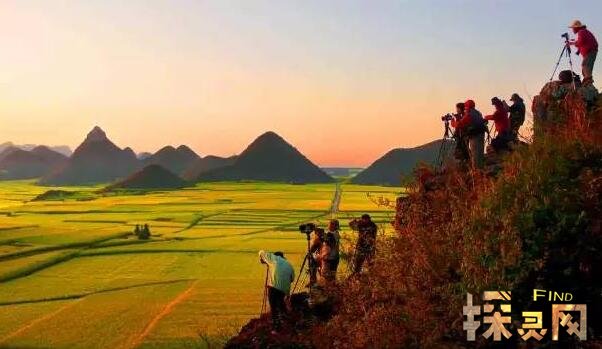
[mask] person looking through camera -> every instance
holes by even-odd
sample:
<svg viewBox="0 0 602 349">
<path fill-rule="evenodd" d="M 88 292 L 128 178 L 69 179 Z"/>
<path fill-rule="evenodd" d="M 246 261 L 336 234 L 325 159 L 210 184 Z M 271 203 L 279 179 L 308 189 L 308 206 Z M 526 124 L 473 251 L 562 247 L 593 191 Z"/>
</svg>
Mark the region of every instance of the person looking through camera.
<svg viewBox="0 0 602 349">
<path fill-rule="evenodd" d="M 318 272 L 321 271 L 321 259 L 323 243 L 325 235 L 325 232 L 323 228 L 315 228 L 311 236 L 310 246 L 309 253 L 309 271 L 310 279 L 309 284 L 312 285 L 316 284 L 318 280 Z"/>
<path fill-rule="evenodd" d="M 461 129 L 456 128 L 453 133 L 453 137 L 456 143 L 456 145 L 454 153 L 454 157 L 458 160 L 462 162 L 466 162 L 470 160 L 470 156 L 468 146 L 468 141 L 466 136 Z M 456 104 L 456 113 L 452 115 L 453 119 L 458 123 L 464 116 L 464 105 L 463 101 Z"/>
<path fill-rule="evenodd" d="M 451 124 L 456 130 L 461 132 L 463 136 L 467 138 L 472 168 L 482 169 L 484 165 L 484 155 L 485 133 L 487 129 L 486 124 L 481 113 L 476 108 L 474 100 L 467 100 L 464 104 L 464 112 L 463 117 L 459 120 L 452 120 Z"/>
<path fill-rule="evenodd" d="M 512 138 L 510 127 L 510 120 L 508 116 L 508 109 L 505 104 L 497 97 L 493 97 L 491 100 L 492 105 L 495 107 L 495 111 L 493 114 L 485 116 L 484 119 L 488 121 L 494 121 L 495 127 L 497 133 L 495 138 L 491 141 L 491 145 L 496 153 L 501 151 L 508 150 L 508 143 Z"/>
<path fill-rule="evenodd" d="M 583 84 L 593 84 L 593 69 L 598 51 L 598 43 L 594 35 L 587 29 L 586 25 L 582 24 L 579 20 L 574 20 L 568 28 L 571 28 L 576 35 L 576 39 L 569 41 L 569 45 L 575 46 L 578 49 L 577 54 L 582 56 L 582 64 Z"/>
<path fill-rule="evenodd" d="M 340 259 L 340 254 L 339 247 L 340 243 L 339 220 L 333 219 L 329 221 L 328 229 L 325 234 L 321 252 L 321 273 L 325 280 L 328 282 L 336 281 L 336 275 Z"/>
<path fill-rule="evenodd" d="M 281 331 L 282 321 L 287 312 L 285 298 L 289 295 L 291 286 L 295 276 L 294 270 L 290 262 L 284 256 L 284 252 L 276 252 L 272 253 L 261 250 L 259 254 L 260 263 L 268 265 L 268 273 L 266 285 L 267 289 L 267 294 L 271 311 L 273 332 Z"/>
<path fill-rule="evenodd" d="M 359 220 L 355 219 L 349 222 L 351 229 L 358 232 L 358 237 L 355 250 L 355 255 L 353 263 L 353 274 L 358 274 L 360 273 L 365 262 L 371 265 L 375 252 L 376 237 L 377 231 L 377 226 L 371 219 L 370 215 L 364 213 Z"/>
</svg>

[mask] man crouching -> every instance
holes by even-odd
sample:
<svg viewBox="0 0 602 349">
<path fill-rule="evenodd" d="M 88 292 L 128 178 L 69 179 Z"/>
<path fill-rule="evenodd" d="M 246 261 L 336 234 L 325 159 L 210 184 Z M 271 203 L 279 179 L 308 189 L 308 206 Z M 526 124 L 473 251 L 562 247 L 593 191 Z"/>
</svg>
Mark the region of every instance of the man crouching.
<svg viewBox="0 0 602 349">
<path fill-rule="evenodd" d="M 286 310 L 285 297 L 289 295 L 290 290 L 295 274 L 292 265 L 284 258 L 284 254 L 281 252 L 270 253 L 262 250 L 259 253 L 260 262 L 267 265 L 268 269 L 267 285 L 266 285 L 272 320 L 273 334 L 281 330 L 282 317 L 286 314 Z"/>
</svg>

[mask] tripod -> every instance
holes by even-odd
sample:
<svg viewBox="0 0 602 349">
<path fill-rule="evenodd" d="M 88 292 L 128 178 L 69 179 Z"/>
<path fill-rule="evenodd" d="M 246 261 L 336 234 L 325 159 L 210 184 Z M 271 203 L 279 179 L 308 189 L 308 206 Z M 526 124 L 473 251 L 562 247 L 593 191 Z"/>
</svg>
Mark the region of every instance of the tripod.
<svg viewBox="0 0 602 349">
<path fill-rule="evenodd" d="M 308 272 L 311 273 L 313 268 L 315 267 L 314 264 L 315 262 L 311 256 L 310 237 L 311 232 L 307 233 L 306 231 L 307 243 L 307 253 L 305 256 L 301 266 L 298 274 L 297 279 L 293 288 L 293 294 L 296 290 L 299 282 L 302 276 L 302 275 L 306 275 L 303 272 L 305 268 L 306 264 L 308 264 Z M 308 288 L 309 288 L 309 292 L 311 295 L 312 285 L 312 281 L 311 279 Z M 304 277 L 303 282 L 305 282 L 305 278 Z"/>
<path fill-rule="evenodd" d="M 437 158 L 437 165 L 439 169 L 443 166 L 443 164 L 448 157 L 450 152 L 453 147 L 452 143 L 453 137 L 450 126 L 449 122 L 446 118 L 445 123 L 445 129 L 441 144 L 439 150 Z"/>
<path fill-rule="evenodd" d="M 568 57 L 569 64 L 571 72 L 571 76 L 573 88 L 576 89 L 576 85 L 573 66 L 572 57 L 572 52 L 568 38 L 568 33 L 566 33 L 561 36 L 565 39 L 565 43 L 559 57 L 549 81 L 553 81 L 553 79 L 557 71 L 561 61 L 563 57 L 564 56 Z"/>
<path fill-rule="evenodd" d="M 267 266 L 266 271 L 265 279 L 264 284 L 264 291 L 262 305 L 260 314 L 260 318 L 267 310 L 266 301 L 268 294 L 268 284 L 269 270 L 269 266 Z"/>
</svg>

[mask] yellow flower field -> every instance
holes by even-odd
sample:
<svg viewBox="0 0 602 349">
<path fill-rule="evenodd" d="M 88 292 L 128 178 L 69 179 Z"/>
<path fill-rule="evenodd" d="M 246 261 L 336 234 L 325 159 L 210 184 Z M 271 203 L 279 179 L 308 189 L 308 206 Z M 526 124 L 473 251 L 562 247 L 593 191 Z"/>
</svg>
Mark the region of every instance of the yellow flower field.
<svg viewBox="0 0 602 349">
<path fill-rule="evenodd" d="M 391 209 L 377 205 L 383 198 L 393 200 L 402 188 L 369 187 L 341 184 L 342 197 L 338 209 L 332 210 L 336 184 L 302 185 L 256 183 L 212 183 L 172 192 L 121 193 L 104 196 L 96 192 L 99 187 L 44 188 L 29 181 L 0 181 L 0 346 L 86 348 L 124 348 L 205 347 L 219 344 L 260 312 L 264 272 L 255 255 L 259 249 L 284 251 L 295 267 L 299 268 L 304 255 L 306 239 L 296 228 L 300 223 L 312 221 L 325 225 L 332 216 L 339 217 L 346 237 L 352 237 L 346 226 L 348 219 L 368 211 L 383 228 L 390 230 Z M 50 188 L 78 192 L 72 198 L 54 201 L 30 201 Z M 136 224 L 149 224 L 152 235 L 150 240 L 139 240 L 131 234 Z"/>
</svg>

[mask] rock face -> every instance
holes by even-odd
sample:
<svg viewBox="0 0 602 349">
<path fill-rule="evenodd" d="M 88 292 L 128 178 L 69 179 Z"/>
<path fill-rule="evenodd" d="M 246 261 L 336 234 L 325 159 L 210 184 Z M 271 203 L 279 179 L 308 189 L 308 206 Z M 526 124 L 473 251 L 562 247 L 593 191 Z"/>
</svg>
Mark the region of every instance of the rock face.
<svg viewBox="0 0 602 349">
<path fill-rule="evenodd" d="M 536 137 L 541 133 L 543 128 L 555 125 L 560 125 L 567 122 L 567 119 L 575 118 L 577 113 L 594 108 L 598 98 L 599 92 L 594 85 L 590 84 L 583 85 L 579 82 L 574 85 L 570 82 L 564 82 L 556 80 L 544 85 L 539 94 L 533 98 L 532 111 L 534 118 L 534 129 Z M 566 107 L 568 103 L 572 106 L 567 113 Z M 576 120 L 571 121 L 576 123 Z"/>
<path fill-rule="evenodd" d="M 0 179 L 24 179 L 37 178 L 45 175 L 62 165 L 67 161 L 67 157 L 44 146 L 38 146 L 30 151 L 26 151 L 18 148 L 10 148 L 6 150 L 0 158 Z"/>
<path fill-rule="evenodd" d="M 152 155 L 144 159 L 143 162 L 145 165 L 156 164 L 161 166 L 177 174 L 181 174 L 195 162 L 199 160 L 200 158 L 195 152 L 185 145 L 180 145 L 177 149 L 172 146 L 168 146 L 164 147 Z"/>
<path fill-rule="evenodd" d="M 248 180 L 295 183 L 324 183 L 333 182 L 334 180 L 309 160 L 295 148 L 274 132 L 267 132 L 256 139 L 241 153 L 232 165 L 208 171 L 199 175 L 198 181 L 231 181 Z"/>
<path fill-rule="evenodd" d="M 200 175 L 212 170 L 220 168 L 227 166 L 233 165 L 237 158 L 237 156 L 232 156 L 227 158 L 210 155 L 205 157 L 198 159 L 191 164 L 187 169 L 182 172 L 182 178 L 187 180 L 194 181 L 198 179 Z"/>
<path fill-rule="evenodd" d="M 104 131 L 96 126 L 87 136 L 83 143 L 79 145 L 67 162 L 62 166 L 48 175 L 42 178 L 40 184 L 55 185 L 77 185 L 108 182 L 124 177 L 131 173 L 140 167 L 140 163 L 131 149 L 127 148 L 123 150 L 118 147 L 108 139 Z"/>
<path fill-rule="evenodd" d="M 186 186 L 187 182 L 168 170 L 159 165 L 153 164 L 147 166 L 123 180 L 109 186 L 104 190 L 125 189 L 178 189 Z"/>
<path fill-rule="evenodd" d="M 442 143 L 438 140 L 413 148 L 403 148 L 393 149 L 377 160 L 367 168 L 351 179 L 351 182 L 356 184 L 375 185 L 400 186 L 402 181 L 402 176 L 406 176 L 410 174 L 418 163 L 423 162 L 433 164 L 437 159 L 438 153 Z"/>
</svg>

